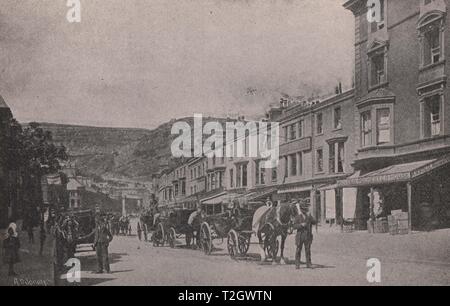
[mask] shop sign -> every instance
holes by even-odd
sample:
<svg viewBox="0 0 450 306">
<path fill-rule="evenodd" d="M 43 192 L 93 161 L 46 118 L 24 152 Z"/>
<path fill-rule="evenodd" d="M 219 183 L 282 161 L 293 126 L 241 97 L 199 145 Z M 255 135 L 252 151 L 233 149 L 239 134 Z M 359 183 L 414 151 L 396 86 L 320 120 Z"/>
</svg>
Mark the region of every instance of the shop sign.
<svg viewBox="0 0 450 306">
<path fill-rule="evenodd" d="M 409 181 L 411 177 L 410 173 L 398 173 L 396 174 L 382 175 L 378 176 L 357 178 L 344 180 L 340 182 L 338 182 L 338 186 L 343 187 L 369 186 L 374 185 L 379 185 L 393 183 Z"/>
</svg>

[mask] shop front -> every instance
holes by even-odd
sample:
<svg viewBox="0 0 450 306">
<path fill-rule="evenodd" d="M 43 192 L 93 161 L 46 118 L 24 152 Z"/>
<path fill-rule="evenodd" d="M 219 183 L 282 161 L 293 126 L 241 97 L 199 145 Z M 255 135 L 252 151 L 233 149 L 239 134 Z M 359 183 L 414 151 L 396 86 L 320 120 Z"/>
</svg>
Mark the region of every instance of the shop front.
<svg viewBox="0 0 450 306">
<path fill-rule="evenodd" d="M 406 231 L 410 233 L 414 230 L 429 230 L 450 226 L 450 179 L 448 175 L 450 168 L 450 155 L 442 158 L 393 165 L 378 170 L 363 174 L 359 173 L 337 183 L 338 187 L 342 189 L 343 199 L 343 213 L 350 217 L 349 213 L 353 215 L 356 230 L 367 230 L 372 221 L 389 219 L 396 215 L 401 215 L 405 216 L 402 220 Z"/>
</svg>

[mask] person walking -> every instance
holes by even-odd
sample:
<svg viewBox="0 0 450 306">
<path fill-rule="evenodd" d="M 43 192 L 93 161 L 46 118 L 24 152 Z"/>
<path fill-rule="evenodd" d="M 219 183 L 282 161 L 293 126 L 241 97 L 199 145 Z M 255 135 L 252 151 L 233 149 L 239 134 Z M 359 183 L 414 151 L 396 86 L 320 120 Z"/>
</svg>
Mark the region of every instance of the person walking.
<svg viewBox="0 0 450 306">
<path fill-rule="evenodd" d="M 7 231 L 7 238 L 3 241 L 4 257 L 4 262 L 8 267 L 8 276 L 15 276 L 17 275 L 14 270 L 14 265 L 20 261 L 19 253 L 20 245 L 20 241 L 16 229 L 15 223 L 11 223 Z"/>
<path fill-rule="evenodd" d="M 296 240 L 296 246 L 297 246 L 295 259 L 296 269 L 300 269 L 301 258 L 301 254 L 303 247 L 305 248 L 306 260 L 307 268 L 312 268 L 311 247 L 313 240 L 312 226 L 316 224 L 316 220 L 312 216 L 309 209 L 309 205 L 306 201 L 302 200 L 297 204 L 298 211 L 299 209 L 299 214 L 295 217 L 293 227 L 297 231 Z"/>
</svg>

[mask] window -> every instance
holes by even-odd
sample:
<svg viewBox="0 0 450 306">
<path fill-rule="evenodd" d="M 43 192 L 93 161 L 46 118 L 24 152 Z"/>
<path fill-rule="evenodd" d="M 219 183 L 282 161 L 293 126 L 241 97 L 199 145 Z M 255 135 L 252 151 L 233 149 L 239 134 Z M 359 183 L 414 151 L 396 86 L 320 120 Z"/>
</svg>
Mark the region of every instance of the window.
<svg viewBox="0 0 450 306">
<path fill-rule="evenodd" d="M 284 142 L 288 142 L 288 129 L 289 127 L 287 126 L 283 128 L 284 140 Z"/>
<path fill-rule="evenodd" d="M 241 171 L 241 167 L 240 166 L 237 168 L 236 177 L 236 187 L 241 187 L 241 175 L 242 175 Z"/>
<path fill-rule="evenodd" d="M 290 162 L 291 160 L 290 169 L 290 175 L 293 176 L 297 176 L 297 155 L 295 154 L 293 154 L 289 156 Z"/>
<path fill-rule="evenodd" d="M 431 25 L 428 29 L 424 34 L 424 46 L 423 44 L 424 51 L 424 57 L 423 62 L 425 66 L 431 64 L 438 63 L 441 59 L 441 37 L 440 28 L 436 25 Z"/>
<path fill-rule="evenodd" d="M 337 129 L 341 129 L 342 127 L 342 118 L 341 109 L 340 107 L 336 107 L 334 110 L 334 128 Z"/>
<path fill-rule="evenodd" d="M 299 138 L 303 138 L 304 136 L 304 120 L 301 120 L 298 124 L 298 136 Z"/>
<path fill-rule="evenodd" d="M 287 155 L 285 158 L 284 156 L 284 176 L 287 177 L 289 176 L 288 159 Z"/>
<path fill-rule="evenodd" d="M 433 96 L 433 97 L 426 99 L 425 103 L 424 112 L 424 137 L 433 137 L 441 135 L 441 97 L 438 95 Z"/>
<path fill-rule="evenodd" d="M 234 169 L 230 169 L 229 171 L 230 179 L 230 187 L 233 188 L 234 188 Z"/>
<path fill-rule="evenodd" d="M 338 142 L 337 145 L 337 172 L 340 173 L 344 173 L 345 157 L 345 143 L 343 142 Z"/>
<path fill-rule="evenodd" d="M 259 161 L 255 161 L 255 173 L 256 171 L 255 176 L 256 184 L 259 184 L 260 182 L 260 163 Z"/>
<path fill-rule="evenodd" d="M 243 187 L 247 187 L 247 165 L 242 165 L 242 185 Z"/>
<path fill-rule="evenodd" d="M 276 167 L 273 167 L 271 172 L 272 176 L 272 182 L 276 182 L 278 178 L 278 171 Z"/>
<path fill-rule="evenodd" d="M 333 143 L 329 145 L 329 172 L 332 173 L 336 173 L 336 167 L 335 169 L 336 161 L 336 156 L 335 143 Z"/>
<path fill-rule="evenodd" d="M 324 172 L 323 171 L 323 149 L 318 149 L 316 152 L 316 169 L 318 173 Z"/>
<path fill-rule="evenodd" d="M 178 196 L 179 188 L 178 184 L 175 184 L 174 186 L 175 188 L 175 192 L 174 190 L 175 196 Z"/>
<path fill-rule="evenodd" d="M 301 152 L 299 153 L 298 154 L 298 158 L 297 156 L 298 162 L 298 174 L 299 176 L 303 175 L 303 153 Z"/>
<path fill-rule="evenodd" d="M 385 57 L 384 53 L 378 53 L 370 57 L 371 71 L 370 86 L 373 87 L 382 84 L 386 82 L 385 73 Z"/>
<path fill-rule="evenodd" d="M 390 109 L 386 108 L 388 109 L 378 109 L 377 112 L 377 144 L 383 144 L 390 143 L 391 141 L 391 136 Z"/>
<path fill-rule="evenodd" d="M 216 187 L 221 188 L 223 187 L 223 172 L 219 172 L 218 175 L 218 186 Z"/>
<path fill-rule="evenodd" d="M 372 137 L 371 139 L 372 129 L 371 113 L 372 112 L 368 111 L 361 114 L 361 143 L 362 147 L 366 147 L 372 145 Z"/>
<path fill-rule="evenodd" d="M 296 124 L 294 124 L 290 126 L 290 140 L 295 140 L 297 137 Z"/>
<path fill-rule="evenodd" d="M 265 168 L 261 168 L 260 173 L 260 182 L 263 186 L 266 182 L 265 182 L 266 180 L 266 170 Z"/>
<path fill-rule="evenodd" d="M 324 114 L 320 113 L 316 115 L 316 129 L 318 135 L 323 134 L 323 115 Z"/>
</svg>

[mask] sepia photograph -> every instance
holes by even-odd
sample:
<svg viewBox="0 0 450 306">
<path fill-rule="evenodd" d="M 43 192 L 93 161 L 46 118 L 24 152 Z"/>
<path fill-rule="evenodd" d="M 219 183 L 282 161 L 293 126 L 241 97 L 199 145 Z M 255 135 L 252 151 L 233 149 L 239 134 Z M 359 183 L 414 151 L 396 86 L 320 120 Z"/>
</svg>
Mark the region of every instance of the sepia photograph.
<svg viewBox="0 0 450 306">
<path fill-rule="evenodd" d="M 276 288 L 306 286 L 450 286 L 450 145 L 450 59 L 450 0 L 0 0 L 0 286 L 26 287 L 143 286 L 172 287 L 171 301 L 211 304 L 215 302 L 274 302 L 280 295 Z"/>
</svg>

